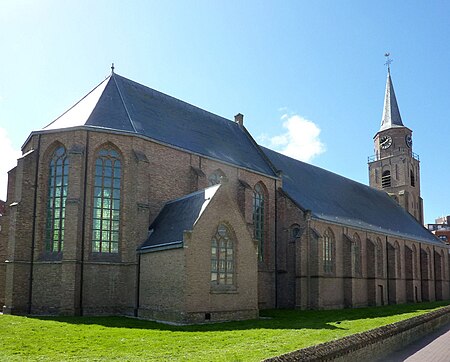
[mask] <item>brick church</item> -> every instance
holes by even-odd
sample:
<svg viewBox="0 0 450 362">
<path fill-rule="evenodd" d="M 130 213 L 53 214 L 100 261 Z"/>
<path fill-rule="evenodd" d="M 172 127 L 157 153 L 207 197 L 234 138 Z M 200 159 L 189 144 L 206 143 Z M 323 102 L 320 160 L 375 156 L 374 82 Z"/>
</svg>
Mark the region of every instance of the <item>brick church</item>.
<svg viewBox="0 0 450 362">
<path fill-rule="evenodd" d="M 411 130 L 403 125 L 389 72 L 381 128 L 374 138 L 375 155 L 369 161 L 370 187 L 289 157 L 258 145 L 246 129 L 240 113 L 232 121 L 213 114 L 113 73 L 53 122 L 38 131 L 33 131 L 23 145 L 21 158 L 9 173 L 6 214 L 1 218 L 0 247 L 0 300 L 4 313 L 25 314 L 100 315 L 128 315 L 151 319 L 191 323 L 197 322 L 257 318 L 259 309 L 275 308 L 327 309 L 449 299 L 449 248 L 422 226 L 423 218 L 418 157 L 412 151 Z"/>
</svg>

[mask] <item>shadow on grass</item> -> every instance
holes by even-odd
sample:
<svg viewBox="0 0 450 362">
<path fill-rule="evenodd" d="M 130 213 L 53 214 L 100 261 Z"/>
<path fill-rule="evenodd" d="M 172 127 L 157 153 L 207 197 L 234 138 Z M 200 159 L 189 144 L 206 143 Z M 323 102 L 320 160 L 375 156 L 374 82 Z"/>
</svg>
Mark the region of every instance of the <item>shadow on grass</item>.
<svg viewBox="0 0 450 362">
<path fill-rule="evenodd" d="M 359 308 L 355 309 L 325 310 L 318 311 L 308 310 L 266 310 L 260 311 L 260 315 L 263 319 L 233 322 L 214 323 L 191 325 L 172 325 L 137 319 L 117 316 L 107 317 L 96 317 L 86 316 L 82 317 L 44 316 L 30 316 L 29 318 L 79 325 L 98 325 L 110 328 L 131 328 L 181 332 L 199 332 L 241 330 L 258 329 L 327 329 L 331 330 L 344 329 L 332 324 L 338 324 L 343 321 L 388 317 L 395 315 L 430 310 L 439 307 L 449 305 L 450 301 L 442 301 L 440 302 L 435 302 L 412 304 L 392 305 L 380 307 Z"/>
</svg>

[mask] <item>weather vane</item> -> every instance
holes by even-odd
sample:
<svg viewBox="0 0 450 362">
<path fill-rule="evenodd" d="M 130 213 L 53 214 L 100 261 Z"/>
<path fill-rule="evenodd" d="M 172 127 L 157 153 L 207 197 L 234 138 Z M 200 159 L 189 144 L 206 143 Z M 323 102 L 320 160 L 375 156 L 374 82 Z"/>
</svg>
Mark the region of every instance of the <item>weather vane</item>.
<svg viewBox="0 0 450 362">
<path fill-rule="evenodd" d="M 390 53 L 388 52 L 386 52 L 384 56 L 386 57 L 386 61 L 384 65 L 386 65 L 388 67 L 388 71 L 390 71 L 390 64 L 394 61 L 390 58 L 388 57 L 390 57 Z"/>
<path fill-rule="evenodd" d="M 115 70 L 114 64 L 113 62 L 111 68 L 113 74 L 114 72 L 114 68 Z"/>
</svg>

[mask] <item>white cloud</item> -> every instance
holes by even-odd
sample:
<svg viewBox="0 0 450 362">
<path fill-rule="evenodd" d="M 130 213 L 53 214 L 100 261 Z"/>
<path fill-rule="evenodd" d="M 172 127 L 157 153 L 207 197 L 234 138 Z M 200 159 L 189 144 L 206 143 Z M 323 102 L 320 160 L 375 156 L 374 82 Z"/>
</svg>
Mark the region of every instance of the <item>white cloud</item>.
<svg viewBox="0 0 450 362">
<path fill-rule="evenodd" d="M 17 162 L 17 158 L 21 157 L 21 151 L 14 149 L 5 129 L 0 127 L 0 190 L 0 199 L 6 200 L 7 189 L 7 185 L 8 177 L 7 172 L 15 166 Z"/>
<path fill-rule="evenodd" d="M 307 162 L 311 161 L 314 157 L 326 152 L 326 147 L 321 141 L 319 136 L 321 131 L 319 127 L 313 122 L 295 114 L 293 115 L 284 114 L 281 118 L 284 121 L 282 127 L 287 130 L 285 133 L 271 137 L 264 135 L 258 138 L 262 144 L 283 154 L 296 159 Z"/>
</svg>

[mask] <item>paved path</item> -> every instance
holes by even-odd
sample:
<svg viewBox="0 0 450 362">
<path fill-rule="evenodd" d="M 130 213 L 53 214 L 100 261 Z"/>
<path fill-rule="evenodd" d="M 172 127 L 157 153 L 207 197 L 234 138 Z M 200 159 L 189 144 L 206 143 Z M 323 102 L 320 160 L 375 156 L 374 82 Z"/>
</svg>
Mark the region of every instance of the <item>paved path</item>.
<svg viewBox="0 0 450 362">
<path fill-rule="evenodd" d="M 413 362 L 450 362 L 450 324 L 445 326 L 415 342 L 381 360 L 388 362 L 398 362 L 402 361 Z"/>
</svg>

